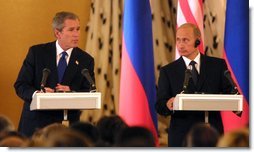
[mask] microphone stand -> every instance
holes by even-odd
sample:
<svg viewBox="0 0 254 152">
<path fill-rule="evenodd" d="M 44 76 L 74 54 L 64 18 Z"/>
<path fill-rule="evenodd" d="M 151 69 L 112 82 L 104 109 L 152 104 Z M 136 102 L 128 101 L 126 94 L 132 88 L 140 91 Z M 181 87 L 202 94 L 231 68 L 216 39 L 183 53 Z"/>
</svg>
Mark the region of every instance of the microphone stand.
<svg viewBox="0 0 254 152">
<path fill-rule="evenodd" d="M 44 85 L 41 85 L 41 91 L 45 93 L 46 91 Z"/>
<path fill-rule="evenodd" d="M 94 84 L 93 83 L 90 87 L 90 93 L 92 93 L 96 92 L 96 88 Z"/>
</svg>

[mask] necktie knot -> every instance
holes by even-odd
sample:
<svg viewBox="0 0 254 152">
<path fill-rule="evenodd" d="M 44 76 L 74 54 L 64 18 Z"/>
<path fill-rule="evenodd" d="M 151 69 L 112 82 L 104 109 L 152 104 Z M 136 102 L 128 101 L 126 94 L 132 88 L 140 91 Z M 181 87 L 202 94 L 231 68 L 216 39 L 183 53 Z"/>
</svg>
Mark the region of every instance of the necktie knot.
<svg viewBox="0 0 254 152">
<path fill-rule="evenodd" d="M 195 67 L 195 64 L 198 64 L 194 61 L 192 61 L 188 64 Z"/>
<path fill-rule="evenodd" d="M 68 56 L 67 51 L 66 53 L 65 51 L 61 53 L 61 58 L 65 58 L 64 59 Z"/>
</svg>

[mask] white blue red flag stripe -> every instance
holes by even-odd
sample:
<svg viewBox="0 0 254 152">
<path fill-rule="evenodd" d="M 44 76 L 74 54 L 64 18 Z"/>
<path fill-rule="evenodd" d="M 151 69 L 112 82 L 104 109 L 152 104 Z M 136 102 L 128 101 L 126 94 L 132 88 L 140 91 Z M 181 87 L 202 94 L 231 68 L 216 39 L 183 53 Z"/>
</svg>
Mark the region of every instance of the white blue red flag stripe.
<svg viewBox="0 0 254 152">
<path fill-rule="evenodd" d="M 142 126 L 147 128 L 153 133 L 155 140 L 158 145 L 157 126 L 157 115 L 154 107 L 156 100 L 156 93 L 154 65 L 153 49 L 152 28 L 152 19 L 149 0 L 125 0 L 124 9 L 123 31 L 122 46 L 121 78 L 120 83 L 120 93 L 119 110 L 119 114 L 125 121 L 128 125 L 133 126 Z"/>
<path fill-rule="evenodd" d="M 248 1 L 244 0 L 227 0 L 226 14 L 225 33 L 224 47 L 225 47 L 224 57 L 226 60 L 232 76 L 240 92 L 244 97 L 243 112 L 241 117 L 237 117 L 236 115 L 231 112 L 222 112 L 223 123 L 225 132 L 242 127 L 249 123 L 249 102 L 248 104 L 249 98 L 249 5 Z"/>
<path fill-rule="evenodd" d="M 200 29 L 201 35 L 201 43 L 198 48 L 201 53 L 204 53 L 204 47 L 203 43 L 204 41 L 204 37 L 203 18 L 203 4 L 202 0 L 178 0 L 177 13 L 177 28 L 183 24 L 186 23 L 190 23 L 194 24 Z M 175 55 L 175 59 L 178 59 L 180 56 L 177 49 L 176 50 Z"/>
</svg>

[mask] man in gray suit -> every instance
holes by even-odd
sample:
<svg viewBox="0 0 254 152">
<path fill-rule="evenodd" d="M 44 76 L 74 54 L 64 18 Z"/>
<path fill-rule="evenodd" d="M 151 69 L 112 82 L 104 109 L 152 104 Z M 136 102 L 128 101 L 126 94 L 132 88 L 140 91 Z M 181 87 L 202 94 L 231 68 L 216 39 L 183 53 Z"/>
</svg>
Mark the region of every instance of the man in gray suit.
<svg viewBox="0 0 254 152">
<path fill-rule="evenodd" d="M 55 36 L 57 39 L 56 41 L 32 46 L 29 51 L 24 61 L 14 86 L 17 94 L 20 98 L 24 100 L 23 109 L 18 130 L 26 136 L 31 136 L 35 130 L 43 127 L 49 124 L 62 121 L 63 117 L 63 112 L 59 110 L 53 111 L 30 111 L 30 105 L 34 94 L 41 91 L 41 82 L 43 75 L 43 71 L 45 68 L 51 71 L 49 75 L 46 83 L 43 89 L 45 93 L 60 92 L 68 92 L 72 91 L 79 92 L 89 91 L 90 85 L 88 81 L 81 74 L 82 69 L 88 69 L 89 73 L 94 81 L 94 59 L 89 54 L 78 48 L 78 44 L 80 35 L 80 22 L 78 16 L 70 12 L 60 12 L 55 15 L 52 24 Z M 68 118 L 71 123 L 79 120 L 80 111 L 76 110 L 73 110 L 68 112 Z"/>
</svg>

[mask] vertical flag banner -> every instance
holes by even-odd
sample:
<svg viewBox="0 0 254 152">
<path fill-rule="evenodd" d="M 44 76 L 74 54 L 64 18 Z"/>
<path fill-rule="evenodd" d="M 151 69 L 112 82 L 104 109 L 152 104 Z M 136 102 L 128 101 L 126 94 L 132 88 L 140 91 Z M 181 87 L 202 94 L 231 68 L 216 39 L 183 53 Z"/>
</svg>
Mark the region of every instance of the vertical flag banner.
<svg viewBox="0 0 254 152">
<path fill-rule="evenodd" d="M 140 126 L 145 127 L 153 133 L 155 140 L 158 146 L 157 123 L 157 115 L 155 109 L 156 95 L 156 91 L 154 65 L 153 49 L 152 26 L 152 19 L 149 0 L 125 0 L 124 9 L 123 27 L 122 48 L 121 74 L 120 81 L 120 91 L 119 110 L 119 114 L 125 121 L 128 125 L 133 126 Z"/>
<path fill-rule="evenodd" d="M 249 5 L 248 1 L 244 0 L 227 0 L 226 15 L 225 32 L 224 49 L 225 49 L 224 53 L 224 57 L 231 72 L 231 75 L 236 83 L 239 91 L 244 97 L 243 112 L 241 117 L 236 116 L 233 112 L 222 112 L 223 123 L 225 132 L 242 127 L 249 123 L 249 102 L 248 104 L 249 98 Z"/>
<path fill-rule="evenodd" d="M 203 53 L 204 53 L 204 38 L 203 19 L 203 5 L 202 0 L 178 0 L 177 13 L 177 28 L 183 24 L 186 23 L 191 23 L 196 25 L 200 30 L 201 34 L 201 38 L 200 42 L 201 42 L 198 48 L 202 54 Z M 175 55 L 175 59 L 178 59 L 180 56 L 177 49 L 176 50 Z"/>
</svg>

